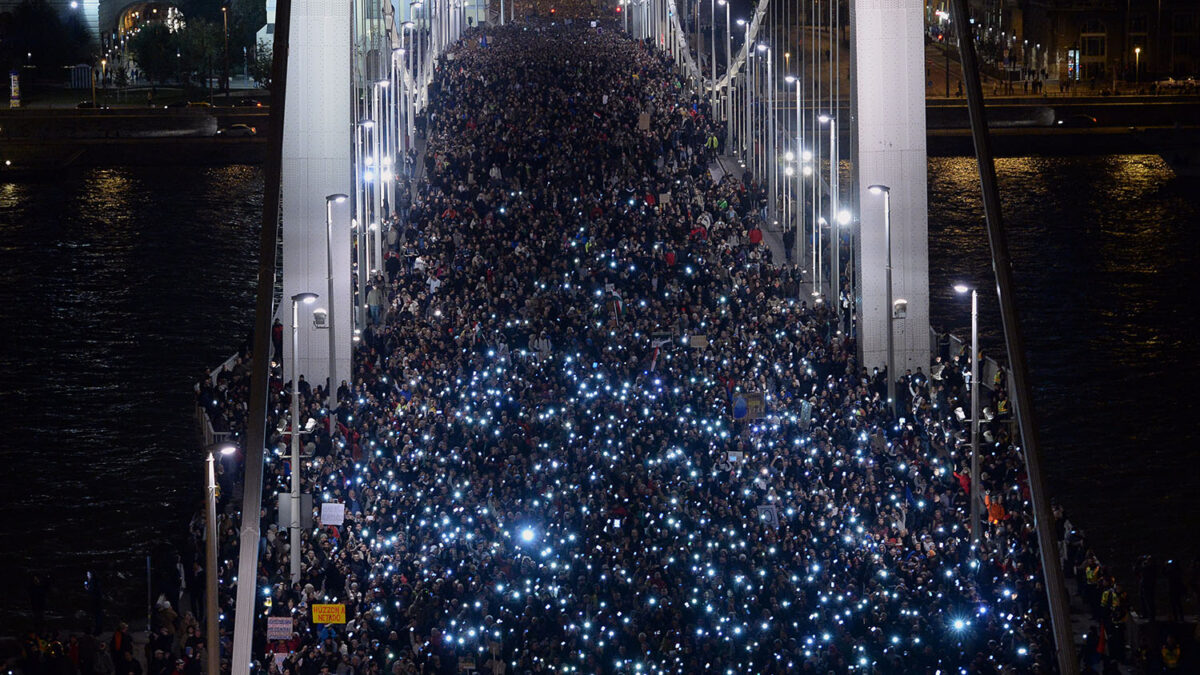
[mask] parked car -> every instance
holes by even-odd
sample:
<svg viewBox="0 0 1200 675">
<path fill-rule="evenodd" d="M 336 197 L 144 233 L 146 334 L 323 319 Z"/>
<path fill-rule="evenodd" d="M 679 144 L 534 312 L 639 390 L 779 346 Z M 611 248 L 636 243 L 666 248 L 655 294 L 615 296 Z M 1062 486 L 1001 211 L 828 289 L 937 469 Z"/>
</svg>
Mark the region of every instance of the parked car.
<svg viewBox="0 0 1200 675">
<path fill-rule="evenodd" d="M 240 98 L 235 106 L 242 107 L 256 107 L 260 108 L 265 106 L 260 100 L 252 98 Z"/>
<path fill-rule="evenodd" d="M 217 131 L 217 136 L 228 137 L 251 137 L 256 135 L 256 128 L 245 124 L 235 124 L 228 127 Z"/>
<path fill-rule="evenodd" d="M 163 106 L 164 109 L 171 109 L 186 108 L 189 104 L 185 101 L 176 101 Z"/>
<path fill-rule="evenodd" d="M 190 101 L 186 104 L 188 108 L 211 108 L 212 104 L 208 102 L 204 101 Z"/>
</svg>

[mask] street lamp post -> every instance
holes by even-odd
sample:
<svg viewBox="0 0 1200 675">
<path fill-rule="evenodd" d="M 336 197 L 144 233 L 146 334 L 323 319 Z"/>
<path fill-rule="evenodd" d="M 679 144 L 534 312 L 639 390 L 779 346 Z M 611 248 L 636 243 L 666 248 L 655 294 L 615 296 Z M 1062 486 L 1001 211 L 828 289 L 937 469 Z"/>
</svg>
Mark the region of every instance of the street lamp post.
<svg viewBox="0 0 1200 675">
<path fill-rule="evenodd" d="M 725 7 L 726 47 L 726 69 L 725 76 L 727 80 L 725 108 L 726 134 L 726 141 L 725 145 L 726 153 L 731 152 L 732 144 L 732 87 L 733 83 L 731 67 L 731 39 L 730 6 L 729 0 L 717 0 L 720 5 Z"/>
<path fill-rule="evenodd" d="M 979 403 L 978 399 L 979 383 L 978 307 L 977 302 L 977 290 L 962 284 L 954 285 L 954 290 L 960 294 L 971 292 L 971 363 L 970 390 L 971 446 L 971 470 L 970 510 L 972 543 L 977 549 L 980 543 L 980 502 L 979 485 L 980 477 L 979 454 Z"/>
<path fill-rule="evenodd" d="M 750 134 L 751 102 L 753 91 L 751 80 L 751 69 L 753 64 L 751 60 L 752 52 L 748 41 L 749 35 L 749 23 L 743 19 L 738 19 L 737 24 L 744 27 L 744 48 L 746 56 L 743 68 L 743 98 L 745 102 L 741 133 L 741 140 L 743 167 L 748 158 L 752 141 Z"/>
<path fill-rule="evenodd" d="M 368 222 L 367 211 L 369 202 L 368 197 L 368 168 L 366 164 L 366 132 L 373 127 L 374 121 L 369 118 L 356 123 L 356 144 L 358 157 L 356 167 L 358 182 L 356 186 L 356 217 L 355 221 L 357 278 L 358 296 L 355 305 L 355 316 L 359 329 L 365 327 L 365 319 L 362 308 L 365 304 L 366 290 L 368 235 Z"/>
<path fill-rule="evenodd" d="M 709 51 L 710 57 L 711 88 L 710 95 L 710 116 L 715 117 L 717 101 L 716 86 L 717 82 L 716 75 L 716 38 L 715 9 L 717 0 L 710 0 L 710 47 Z"/>
<path fill-rule="evenodd" d="M 220 650 L 218 616 L 218 557 L 216 513 L 217 488 L 215 472 L 216 455 L 228 456 L 237 450 L 232 444 L 215 444 L 207 447 L 206 522 L 206 600 L 205 604 L 206 640 L 206 675 L 220 675 Z"/>
<path fill-rule="evenodd" d="M 835 306 L 835 314 L 840 331 L 842 325 L 841 302 L 841 292 L 842 288 L 840 254 L 840 227 L 850 224 L 849 213 L 843 212 L 840 208 L 839 150 L 837 140 L 837 118 L 833 115 L 822 115 L 818 118 L 821 123 L 828 123 L 830 130 L 830 159 L 829 180 L 830 194 L 831 260 L 832 264 L 830 285 Z"/>
<path fill-rule="evenodd" d="M 796 241 L 795 249 L 797 253 L 796 264 L 800 267 L 800 261 L 805 259 L 803 228 L 803 180 L 798 180 L 795 193 L 796 205 L 794 210 L 795 220 L 794 226 Z M 801 78 L 790 74 L 785 77 L 786 82 L 795 85 L 796 129 L 797 152 L 802 164 L 804 159 L 802 124 L 801 120 L 802 92 L 803 88 Z"/>
<path fill-rule="evenodd" d="M 223 36 L 224 40 L 223 49 L 223 87 L 226 94 L 229 95 L 229 60 L 228 39 L 229 35 L 228 30 L 228 7 L 222 6 L 221 8 L 223 20 Z"/>
<path fill-rule="evenodd" d="M 873 194 L 882 194 L 884 206 L 884 226 L 886 257 L 885 276 L 885 291 L 887 302 L 887 338 L 886 343 L 888 407 L 894 417 L 896 413 L 896 374 L 894 360 L 894 317 L 892 275 L 892 255 L 890 217 L 890 187 L 883 185 L 869 185 L 868 190 Z"/>
<path fill-rule="evenodd" d="M 821 283 L 820 266 L 818 256 L 821 244 L 819 223 L 817 219 L 816 198 L 810 200 L 811 206 L 809 213 L 809 222 L 813 223 L 811 230 L 811 239 L 809 240 L 810 252 L 808 259 L 811 271 L 812 296 L 816 297 L 821 295 Z M 813 165 L 811 163 L 813 156 L 812 151 L 802 146 L 800 155 L 801 161 L 801 173 L 804 178 L 812 179 L 814 183 L 812 190 L 815 196 L 816 190 Z M 802 145 L 804 136 L 804 127 L 802 126 L 800 139 Z"/>
<path fill-rule="evenodd" d="M 1134 48 L 1135 56 L 1135 85 L 1140 83 L 1140 56 L 1141 46 Z"/>
<path fill-rule="evenodd" d="M 334 411 L 337 406 L 337 393 L 338 381 L 336 371 L 336 342 L 337 326 L 335 318 L 335 300 L 334 285 L 332 208 L 335 203 L 339 204 L 344 202 L 348 199 L 347 195 L 338 193 L 326 196 L 327 272 L 327 298 L 328 302 L 327 319 L 329 333 L 328 338 L 328 358 L 329 366 L 327 391 L 329 411 L 328 428 L 331 444 L 335 428 Z"/>
<path fill-rule="evenodd" d="M 298 320 L 300 303 L 312 304 L 319 297 L 314 293 L 299 293 L 292 296 L 292 353 L 291 439 L 291 504 L 289 529 L 290 539 L 289 561 L 290 565 L 290 577 L 293 584 L 300 580 L 301 544 L 300 525 L 300 446 L 299 442 L 300 426 L 299 420 L 298 359 Z"/>
<path fill-rule="evenodd" d="M 766 155 L 770 161 L 770 166 L 764 164 L 764 168 L 767 172 L 769 201 L 768 217 L 774 222 L 777 212 L 778 187 L 777 182 L 778 164 L 775 151 L 775 98 L 772 59 L 772 52 L 769 46 L 765 44 L 758 44 L 758 50 L 764 52 L 766 56 L 767 109 L 768 117 L 764 129 L 768 135 L 767 142 Z"/>
<path fill-rule="evenodd" d="M 786 227 L 790 224 L 791 220 L 792 196 L 791 192 L 792 178 L 794 174 L 794 169 L 792 165 L 794 158 L 794 154 L 789 150 L 785 155 L 786 164 L 784 170 L 783 196 L 784 210 L 782 222 L 783 224 L 782 230 L 786 233 Z"/>
</svg>

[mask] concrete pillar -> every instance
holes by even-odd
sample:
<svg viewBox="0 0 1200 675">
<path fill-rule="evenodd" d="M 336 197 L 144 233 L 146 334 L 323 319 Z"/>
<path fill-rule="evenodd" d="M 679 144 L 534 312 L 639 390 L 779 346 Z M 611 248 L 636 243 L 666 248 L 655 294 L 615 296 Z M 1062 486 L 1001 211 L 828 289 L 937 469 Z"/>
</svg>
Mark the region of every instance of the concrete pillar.
<svg viewBox="0 0 1200 675">
<path fill-rule="evenodd" d="M 858 139 L 856 162 L 860 197 L 861 235 L 858 240 L 862 287 L 860 344 L 862 364 L 869 369 L 886 365 L 887 303 L 884 278 L 886 255 L 883 226 L 883 198 L 867 191 L 868 185 L 879 184 L 890 186 L 894 297 L 908 301 L 906 311 L 895 323 L 895 357 L 898 374 L 919 367 L 928 373 L 929 355 L 929 316 L 927 214 L 927 169 L 924 71 L 923 0 L 856 0 L 854 20 Z"/>
<path fill-rule="evenodd" d="M 352 194 L 350 49 L 351 41 L 351 3 L 328 0 L 292 0 L 282 172 L 283 295 L 276 314 L 285 327 L 285 381 L 291 380 L 290 299 L 295 293 L 312 292 L 320 295 L 315 303 L 300 307 L 298 362 L 299 371 L 313 387 L 324 384 L 329 368 L 329 330 L 335 330 L 336 378 L 349 380 L 352 326 L 349 207 L 346 203 L 333 206 L 334 318 L 337 325 L 332 328 L 314 328 L 313 310 L 328 311 L 331 299 L 327 290 L 326 196 L 339 193 Z"/>
</svg>

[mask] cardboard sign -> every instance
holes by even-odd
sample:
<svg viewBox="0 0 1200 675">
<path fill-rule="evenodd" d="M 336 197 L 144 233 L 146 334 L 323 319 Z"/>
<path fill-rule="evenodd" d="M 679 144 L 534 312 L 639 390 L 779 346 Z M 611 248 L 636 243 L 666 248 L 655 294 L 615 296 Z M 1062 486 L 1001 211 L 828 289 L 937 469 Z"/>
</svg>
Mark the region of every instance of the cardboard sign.
<svg viewBox="0 0 1200 675">
<path fill-rule="evenodd" d="M 757 508 L 759 519 L 771 525 L 773 529 L 778 529 L 780 524 L 778 508 L 776 504 L 761 504 Z"/>
<path fill-rule="evenodd" d="M 345 507 L 344 503 L 323 503 L 321 506 L 320 521 L 323 526 L 340 526 L 344 523 Z"/>
<path fill-rule="evenodd" d="M 291 639 L 293 632 L 293 621 L 291 617 L 268 617 L 267 622 L 267 640 L 287 640 Z"/>
<path fill-rule="evenodd" d="M 749 392 L 742 395 L 735 395 L 731 401 L 732 405 L 731 416 L 736 420 L 750 420 L 762 418 L 765 414 L 765 401 L 762 392 Z"/>
<path fill-rule="evenodd" d="M 346 623 L 345 604 L 313 604 L 312 609 L 313 624 L 342 624 Z"/>
<path fill-rule="evenodd" d="M 812 419 L 813 406 L 812 403 L 806 400 L 802 400 L 800 405 L 799 422 L 802 428 L 806 428 L 811 425 Z"/>
<path fill-rule="evenodd" d="M 764 395 L 760 392 L 746 393 L 745 397 L 747 404 L 747 412 L 746 417 L 750 419 L 761 419 L 765 414 L 765 402 Z"/>
</svg>

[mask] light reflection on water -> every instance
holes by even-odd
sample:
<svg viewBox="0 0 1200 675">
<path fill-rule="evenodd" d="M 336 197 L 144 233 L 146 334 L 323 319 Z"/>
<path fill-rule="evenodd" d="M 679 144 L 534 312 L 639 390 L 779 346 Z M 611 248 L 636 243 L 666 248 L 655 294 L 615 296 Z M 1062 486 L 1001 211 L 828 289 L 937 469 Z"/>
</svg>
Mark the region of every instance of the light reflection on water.
<svg viewBox="0 0 1200 675">
<path fill-rule="evenodd" d="M 21 576 L 34 566 L 55 571 L 60 596 L 79 601 L 84 568 L 110 572 L 110 592 L 125 598 L 125 616 L 140 617 L 143 543 L 178 536 L 200 495 L 200 464 L 192 427 L 190 386 L 201 370 L 222 361 L 247 336 L 252 312 L 261 175 L 256 167 L 168 168 L 90 169 L 55 181 L 0 185 L 0 340 L 0 423 L 7 432 L 0 450 L 5 500 L 0 501 L 0 540 L 18 544 L 0 547 L 0 617 L 16 617 L 29 606 Z M 1197 405 L 1188 384 L 1199 379 L 1197 307 L 1200 201 L 1195 185 L 1176 180 L 1156 156 L 999 159 L 998 169 L 1052 490 L 1092 535 L 1106 559 L 1122 561 L 1152 545 L 1179 558 L 1195 551 L 1194 527 L 1178 515 L 1200 513 L 1200 475 L 1187 464 L 1197 441 Z M 965 158 L 937 158 L 930 161 L 930 265 L 934 323 L 965 334 L 968 310 L 949 285 L 963 280 L 979 284 L 985 341 L 996 351 L 999 325 L 974 164 Z M 131 576 L 123 586 L 111 578 L 117 571 Z"/>
<path fill-rule="evenodd" d="M 1190 560 L 1196 553 L 1195 514 L 1200 513 L 1200 473 L 1191 468 L 1190 451 L 1200 439 L 1195 422 L 1200 409 L 1188 384 L 1200 376 L 1199 326 L 1194 309 L 1200 284 L 1200 200 L 1195 183 L 1177 179 L 1157 156 L 1101 156 L 1096 157 L 1000 159 L 997 165 L 1022 322 L 1034 384 L 1036 408 L 1052 490 L 1094 539 L 1105 559 L 1125 566 L 1135 554 L 1149 550 Z M 993 353 L 1001 347 L 999 317 L 974 162 L 966 157 L 930 160 L 930 267 L 934 322 L 966 335 L 969 316 L 948 285 L 964 277 L 980 285 L 982 329 Z"/>
<path fill-rule="evenodd" d="M 104 571 L 110 592 L 137 608 L 143 600 L 142 558 L 148 542 L 177 536 L 184 528 L 201 487 L 191 403 L 191 385 L 201 370 L 222 361 L 246 337 L 252 305 L 261 180 L 258 168 L 165 168 L 91 169 L 40 182 L 0 184 L 0 293 L 4 299 L 0 359 L 0 420 L 7 441 L 0 445 L 4 497 L 0 514 L 0 592 L 0 618 L 28 609 L 23 574 L 34 567 L 52 570 L 56 585 L 50 606 L 79 602 L 84 568 Z M 113 575 L 130 575 L 124 586 Z"/>
</svg>

